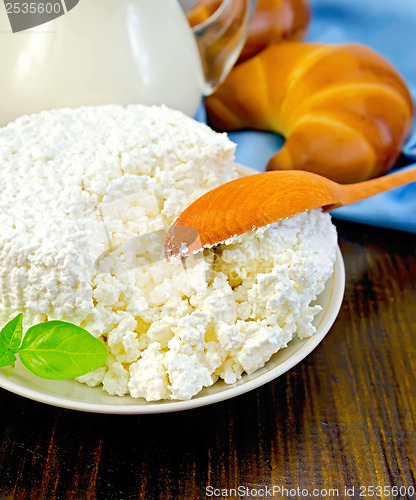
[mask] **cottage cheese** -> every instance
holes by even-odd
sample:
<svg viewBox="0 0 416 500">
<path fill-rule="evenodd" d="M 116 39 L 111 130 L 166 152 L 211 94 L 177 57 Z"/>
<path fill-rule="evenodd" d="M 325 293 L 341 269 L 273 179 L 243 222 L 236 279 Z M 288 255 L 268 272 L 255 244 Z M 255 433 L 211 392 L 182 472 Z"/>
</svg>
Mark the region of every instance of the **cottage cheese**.
<svg viewBox="0 0 416 500">
<path fill-rule="evenodd" d="M 25 328 L 39 321 L 58 319 L 70 321 L 85 328 L 108 345 L 109 357 L 105 366 L 78 379 L 92 386 L 101 385 L 110 394 L 145 398 L 150 401 L 165 399 L 188 399 L 220 378 L 230 384 L 263 366 L 272 355 L 287 344 L 294 336 L 309 337 L 315 332 L 312 320 L 320 308 L 311 304 L 332 274 L 336 247 L 336 233 L 328 214 L 313 210 L 232 239 L 227 243 L 184 259 L 168 262 L 162 259 L 163 245 L 166 229 L 187 205 L 208 190 L 237 177 L 233 164 L 234 146 L 225 135 L 216 133 L 175 111 L 160 107 L 110 105 L 49 111 L 21 118 L 0 130 L 1 190 L 0 211 L 0 320 L 3 325 L 18 312 L 24 312 Z"/>
</svg>

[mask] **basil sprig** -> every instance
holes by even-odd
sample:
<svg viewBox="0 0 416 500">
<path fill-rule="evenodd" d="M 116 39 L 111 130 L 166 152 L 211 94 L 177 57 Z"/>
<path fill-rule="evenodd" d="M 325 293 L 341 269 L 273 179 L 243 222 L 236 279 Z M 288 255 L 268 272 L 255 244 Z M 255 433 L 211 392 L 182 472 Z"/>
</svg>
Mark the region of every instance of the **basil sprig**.
<svg viewBox="0 0 416 500">
<path fill-rule="evenodd" d="M 23 314 L 21 312 L 0 331 L 0 367 L 13 365 L 16 360 L 16 354 L 18 354 L 23 365 L 27 370 L 39 377 L 52 380 L 61 380 L 79 377 L 96 369 L 105 363 L 108 356 L 108 352 L 105 346 L 88 332 L 82 328 L 68 322 L 54 320 L 37 324 L 28 329 L 24 337 L 22 325 Z"/>
</svg>

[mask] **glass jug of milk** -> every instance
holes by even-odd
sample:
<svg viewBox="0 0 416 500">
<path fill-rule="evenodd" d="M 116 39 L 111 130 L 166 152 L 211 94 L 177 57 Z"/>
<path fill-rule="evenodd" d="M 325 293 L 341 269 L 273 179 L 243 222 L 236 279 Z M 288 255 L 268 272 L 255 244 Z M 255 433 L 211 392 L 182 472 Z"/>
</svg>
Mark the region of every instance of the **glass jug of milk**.
<svg viewBox="0 0 416 500">
<path fill-rule="evenodd" d="M 0 4 L 0 58 L 2 69 L 0 77 L 0 126 L 21 115 L 59 107 L 116 103 L 124 105 L 131 103 L 164 104 L 192 116 L 196 111 L 202 95 L 210 94 L 225 77 L 237 58 L 246 37 L 248 26 L 257 0 L 225 0 L 213 16 L 192 31 L 177 0 L 88 0 L 72 1 L 73 5 L 64 14 L 31 28 L 16 32 L 12 31 L 10 9 L 25 9 L 26 0 Z M 36 4 L 28 2 L 27 7 L 42 4 L 47 9 L 48 0 L 39 0 Z M 66 6 L 58 0 L 53 0 L 51 9 L 56 3 Z"/>
</svg>

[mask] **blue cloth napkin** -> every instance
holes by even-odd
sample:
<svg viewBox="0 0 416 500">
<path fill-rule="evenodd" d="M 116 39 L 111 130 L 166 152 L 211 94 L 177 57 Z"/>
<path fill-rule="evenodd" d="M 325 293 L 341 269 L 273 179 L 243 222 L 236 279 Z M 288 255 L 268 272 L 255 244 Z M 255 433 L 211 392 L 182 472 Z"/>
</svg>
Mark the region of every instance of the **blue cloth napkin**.
<svg viewBox="0 0 416 500">
<path fill-rule="evenodd" d="M 327 43 L 340 43 L 357 42 L 366 44 L 379 52 L 394 65 L 404 78 L 416 103 L 416 0 L 314 0 L 310 0 L 312 11 L 312 20 L 306 40 Z M 416 233 L 416 182 L 330 212 L 336 218 Z M 251 131 L 229 132 L 229 138 L 237 144 L 236 161 L 263 172 L 270 157 L 282 147 L 284 139 L 275 134 Z M 416 167 L 416 125 L 414 125 L 412 135 L 404 147 L 401 162 L 402 168 Z M 202 121 L 206 121 L 204 109 L 202 105 L 196 118 Z"/>
</svg>

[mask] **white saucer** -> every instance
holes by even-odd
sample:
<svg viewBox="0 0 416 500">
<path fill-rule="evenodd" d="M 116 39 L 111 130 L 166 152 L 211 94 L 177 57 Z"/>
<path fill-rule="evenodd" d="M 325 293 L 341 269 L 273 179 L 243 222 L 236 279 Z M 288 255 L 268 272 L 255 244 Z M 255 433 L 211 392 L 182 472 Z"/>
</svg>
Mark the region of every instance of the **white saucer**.
<svg viewBox="0 0 416 500">
<path fill-rule="evenodd" d="M 132 414 L 161 413 L 179 411 L 198 407 L 229 399 L 259 387 L 271 381 L 286 372 L 298 363 L 306 356 L 323 340 L 336 318 L 342 302 L 345 284 L 345 274 L 341 252 L 337 248 L 337 257 L 333 276 L 327 283 L 325 289 L 315 302 L 324 308 L 315 318 L 314 323 L 317 327 L 317 332 L 310 338 L 305 340 L 295 339 L 290 342 L 286 348 L 278 352 L 267 362 L 265 366 L 251 375 L 244 375 L 236 384 L 228 385 L 220 381 L 208 388 L 203 389 L 199 394 L 189 401 L 176 401 L 148 402 L 144 400 L 127 397 L 110 396 L 100 388 L 91 388 L 74 380 L 58 381 L 43 380 L 32 375 L 17 363 L 14 368 L 10 367 L 0 369 L 0 387 L 27 398 L 37 401 L 60 407 L 83 411 L 110 414 Z"/>
<path fill-rule="evenodd" d="M 91 388 L 74 380 L 58 381 L 51 381 L 38 378 L 27 371 L 17 362 L 15 367 L 0 368 L 0 387 L 19 395 L 30 399 L 59 407 L 83 411 L 108 414 L 133 414 L 162 413 L 180 411 L 199 407 L 232 398 L 259 387 L 273 380 L 293 367 L 312 351 L 323 339 L 331 327 L 337 316 L 342 302 L 345 285 L 345 272 L 341 253 L 338 247 L 333 277 L 328 280 L 324 290 L 315 302 L 322 306 L 322 311 L 314 318 L 314 324 L 317 328 L 316 332 L 311 338 L 302 340 L 296 338 L 289 343 L 287 348 L 283 349 L 277 353 L 260 369 L 250 375 L 244 375 L 236 384 L 228 385 L 221 381 L 208 388 L 203 389 L 198 395 L 188 401 L 175 401 L 147 402 L 142 399 L 136 399 L 129 397 L 110 396 L 100 388 Z M 244 175 L 259 173 L 249 168 L 238 165 L 238 169 Z"/>
</svg>

